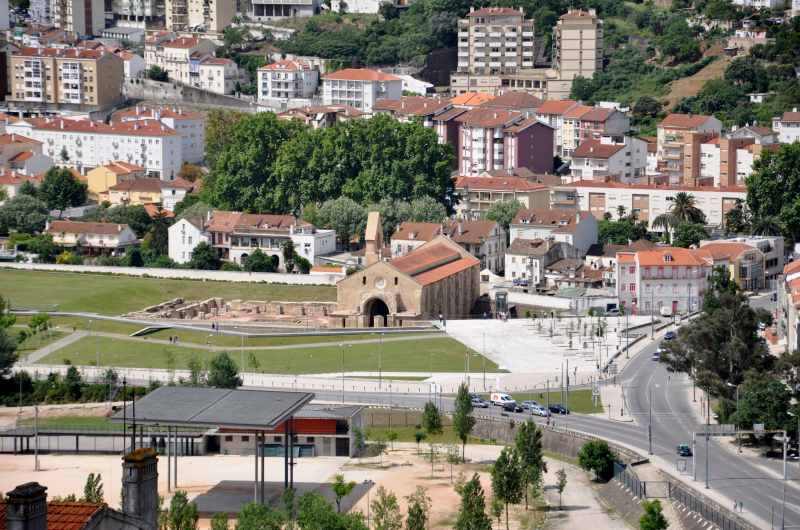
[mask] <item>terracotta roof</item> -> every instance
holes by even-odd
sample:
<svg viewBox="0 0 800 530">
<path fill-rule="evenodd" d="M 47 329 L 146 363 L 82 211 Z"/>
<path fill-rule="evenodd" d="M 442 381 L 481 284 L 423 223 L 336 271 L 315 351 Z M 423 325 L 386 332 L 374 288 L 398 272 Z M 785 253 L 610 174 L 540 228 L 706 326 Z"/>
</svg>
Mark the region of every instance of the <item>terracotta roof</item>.
<svg viewBox="0 0 800 530">
<path fill-rule="evenodd" d="M 703 249 L 689 249 L 674 247 L 660 247 L 652 250 L 637 251 L 635 255 L 638 262 L 639 266 L 663 266 L 667 267 L 684 266 L 713 266 L 713 258 L 711 253 Z"/>
<path fill-rule="evenodd" d="M 452 120 L 463 114 L 469 110 L 459 107 L 455 107 L 432 117 L 433 121 L 443 122 L 447 122 Z"/>
<path fill-rule="evenodd" d="M 766 136 L 776 134 L 773 130 L 767 127 L 757 126 L 745 126 L 736 130 L 747 130 L 751 131 L 756 134 L 762 136 Z"/>
<path fill-rule="evenodd" d="M 515 134 L 519 133 L 531 127 L 535 127 L 547 129 L 552 130 L 552 128 L 548 125 L 539 121 L 536 117 L 531 117 L 504 128 L 504 132 Z"/>
<path fill-rule="evenodd" d="M 326 106 L 320 105 L 318 106 L 307 106 L 290 109 L 277 115 L 280 117 L 292 117 L 296 115 L 300 115 L 307 116 L 313 114 L 325 114 L 330 113 L 341 114 L 347 117 L 360 117 L 365 113 L 349 105 L 330 105 Z"/>
<path fill-rule="evenodd" d="M 705 144 L 720 146 L 720 137 L 717 135 L 702 143 Z"/>
<path fill-rule="evenodd" d="M 783 272 L 786 275 L 791 274 L 796 272 L 800 272 L 800 260 L 798 260 L 786 264 L 784 267 Z"/>
<path fill-rule="evenodd" d="M 401 81 L 401 78 L 375 70 L 369 69 L 364 69 L 349 68 L 330 73 L 323 76 L 323 80 L 341 80 L 374 81 Z"/>
<path fill-rule="evenodd" d="M 625 148 L 625 144 L 609 144 L 603 143 L 599 140 L 587 140 L 580 144 L 573 153 L 573 158 L 585 158 L 608 159 Z"/>
<path fill-rule="evenodd" d="M 132 173 L 137 173 L 144 172 L 145 168 L 141 166 L 123 161 L 112 161 L 100 167 L 102 167 L 111 172 L 117 175 L 126 175 Z"/>
<path fill-rule="evenodd" d="M 404 240 L 429 241 L 442 234 L 442 225 L 438 223 L 416 222 L 403 222 L 391 236 L 391 240 Z"/>
<path fill-rule="evenodd" d="M 735 242 L 715 242 L 701 245 L 700 249 L 710 252 L 713 258 L 716 260 L 728 259 L 729 260 L 738 258 L 739 256 L 748 251 L 757 251 L 758 249 L 747 244 Z"/>
<path fill-rule="evenodd" d="M 576 224 L 580 215 L 590 212 L 581 212 L 569 210 L 554 210 L 542 208 L 536 209 L 523 209 L 519 211 L 513 219 L 512 224 L 517 225 L 531 225 L 538 226 L 547 225 L 556 227 L 565 226 L 570 226 Z"/>
<path fill-rule="evenodd" d="M 414 276 L 414 280 L 421 285 L 428 285 L 436 282 L 470 268 L 480 264 L 480 261 L 470 255 L 469 257 L 463 257 L 457 260 Z"/>
<path fill-rule="evenodd" d="M 576 271 L 582 268 L 584 263 L 583 260 L 575 258 L 565 258 L 556 261 L 544 267 L 546 270 L 553 271 L 561 273 L 572 270 Z"/>
<path fill-rule="evenodd" d="M 148 203 L 143 206 L 150 218 L 155 218 L 159 213 L 157 204 Z M 175 216 L 174 212 L 162 208 L 161 215 L 165 218 L 174 218 Z"/>
<path fill-rule="evenodd" d="M 16 52 L 12 52 L 12 56 L 35 57 L 60 57 L 72 59 L 84 59 L 95 60 L 100 58 L 107 53 L 102 49 L 72 48 L 60 49 L 62 48 L 41 48 L 25 47 Z"/>
<path fill-rule="evenodd" d="M 133 119 L 147 119 L 168 118 L 176 120 L 203 119 L 204 115 L 199 112 L 187 111 L 179 107 L 169 107 L 165 106 L 153 107 L 146 107 L 138 106 L 116 113 L 113 117 L 115 121 L 123 121 Z"/>
<path fill-rule="evenodd" d="M 83 233 L 92 234 L 117 235 L 129 226 L 125 224 L 94 222 L 84 222 L 59 220 L 51 222 L 47 230 L 48 233 Z"/>
<path fill-rule="evenodd" d="M 679 185 L 675 186 L 667 185 L 645 184 L 629 184 L 618 182 L 611 182 L 587 180 L 579 180 L 564 187 L 582 188 L 580 187 L 593 188 L 642 189 L 673 191 L 677 192 L 682 191 L 700 191 L 715 192 L 746 193 L 746 187 L 742 186 L 715 187 L 709 186 L 689 186 Z"/>
<path fill-rule="evenodd" d="M 52 501 L 47 503 L 47 530 L 82 530 L 96 514 L 100 513 L 105 508 L 105 504 L 97 504 L 81 502 L 66 502 Z M 6 515 L 6 501 L 0 501 L 0 530 L 6 530 L 7 526 Z"/>
<path fill-rule="evenodd" d="M 405 255 L 392 260 L 391 264 L 400 271 L 411 276 L 415 276 L 424 272 L 461 259 L 461 255 L 457 250 L 442 242 L 437 242 L 432 244 L 424 246 Z"/>
<path fill-rule="evenodd" d="M 109 191 L 121 191 L 144 192 L 153 192 L 160 193 L 162 188 L 161 180 L 157 178 L 138 178 L 136 179 L 124 180 L 113 186 L 109 187 Z"/>
<path fill-rule="evenodd" d="M 702 125 L 712 117 L 712 116 L 687 114 L 671 113 L 664 118 L 658 125 L 660 127 L 664 127 L 680 129 L 694 129 Z"/>
<path fill-rule="evenodd" d="M 2 170 L 0 173 L 0 185 L 20 185 L 25 182 L 31 182 L 35 184 L 41 183 L 43 179 L 42 175 L 28 176 L 16 173 L 15 171 L 10 171 Z"/>
<path fill-rule="evenodd" d="M 241 229 L 283 229 L 288 230 L 290 226 L 299 224 L 297 220 L 293 215 L 283 214 L 258 214 L 244 213 L 239 216 L 234 228 Z"/>
<path fill-rule="evenodd" d="M 18 153 L 12 157 L 7 161 L 10 163 L 19 163 L 29 159 L 33 157 L 34 153 L 29 150 L 25 150 L 27 151 L 22 151 Z"/>
<path fill-rule="evenodd" d="M 528 93 L 519 91 L 508 91 L 482 104 L 481 107 L 501 108 L 511 110 L 516 110 L 532 108 L 537 108 L 542 105 L 543 101 L 539 98 Z"/>
<path fill-rule="evenodd" d="M 800 112 L 788 111 L 790 112 L 784 112 L 781 119 L 782 122 L 795 123 L 800 122 Z"/>
<path fill-rule="evenodd" d="M 570 109 L 579 104 L 577 101 L 571 100 L 547 100 L 542 103 L 537 110 L 537 114 L 545 114 L 562 115 L 569 111 Z"/>
<path fill-rule="evenodd" d="M 569 109 L 569 110 L 564 113 L 564 119 L 579 119 L 590 112 L 593 108 L 592 106 L 584 105 L 579 105 Z"/>
<path fill-rule="evenodd" d="M 335 265 L 329 264 L 323 264 L 321 265 L 313 266 L 310 270 L 311 272 L 330 273 L 336 274 L 337 273 L 344 274 L 342 266 Z"/>
<path fill-rule="evenodd" d="M 177 134 L 173 129 L 154 120 L 141 120 L 117 122 L 110 125 L 103 122 L 98 122 L 89 120 L 73 119 L 30 118 L 26 120 L 34 129 L 56 131 L 62 130 L 68 132 L 103 134 L 114 134 L 136 136 L 173 136 Z"/>
<path fill-rule="evenodd" d="M 400 115 L 409 116 L 423 116 L 432 115 L 452 105 L 448 100 L 418 96 L 403 96 L 400 100 L 390 99 L 378 99 L 373 106 L 373 110 L 380 111 L 389 111 Z"/>
<path fill-rule="evenodd" d="M 641 250 L 649 250 L 656 247 L 656 244 L 651 241 L 644 239 L 639 239 L 627 245 L 605 244 L 602 249 L 603 256 L 608 257 L 614 257 L 621 252 L 635 252 Z"/>
<path fill-rule="evenodd" d="M 0 145 L 7 145 L 19 143 L 20 144 L 34 144 L 39 145 L 43 142 L 33 139 L 29 138 L 19 134 L 10 133 L 0 135 Z"/>
<path fill-rule="evenodd" d="M 519 10 L 514 8 L 504 7 L 486 7 L 469 12 L 468 15 L 470 17 L 481 16 L 495 16 L 499 15 L 504 16 L 513 15 L 522 17 L 523 13 Z"/>
<path fill-rule="evenodd" d="M 198 45 L 200 41 L 197 37 L 179 37 L 172 40 L 166 41 L 161 43 L 161 46 L 165 47 L 174 48 L 187 49 L 192 48 Z"/>
<path fill-rule="evenodd" d="M 257 70 L 272 71 L 292 71 L 311 70 L 311 66 L 307 61 L 293 60 L 281 60 L 262 66 Z"/>
<path fill-rule="evenodd" d="M 625 253 L 621 252 L 617 254 L 617 263 L 635 263 L 636 258 L 635 253 L 623 252 Z"/>
<path fill-rule="evenodd" d="M 11 123 L 16 123 L 14 122 L 20 121 L 20 118 L 16 116 L 1 112 L 0 113 L 0 121 Z"/>
<path fill-rule="evenodd" d="M 534 239 L 516 238 L 507 249 L 506 254 L 532 256 L 544 255 L 548 249 L 545 240 L 541 239 Z"/>
<path fill-rule="evenodd" d="M 449 222 L 445 227 L 446 234 L 454 241 L 461 244 L 481 244 L 490 237 L 492 232 L 497 226 L 496 221 L 484 220 L 477 220 L 463 221 L 455 220 Z"/>
<path fill-rule="evenodd" d="M 545 189 L 547 186 L 543 184 L 531 181 L 527 179 L 516 177 L 482 177 L 460 176 L 455 179 L 455 189 L 462 189 L 469 188 L 473 190 L 521 191 L 532 191 Z"/>
<path fill-rule="evenodd" d="M 170 180 L 162 180 L 162 189 L 166 188 L 169 189 L 179 189 L 190 190 L 195 187 L 195 183 L 189 181 L 180 177 L 176 177 Z"/>
<path fill-rule="evenodd" d="M 453 105 L 470 106 L 479 106 L 493 99 L 496 97 L 490 94 L 482 93 L 467 92 L 453 98 L 450 100 Z"/>
<path fill-rule="evenodd" d="M 513 111 L 489 109 L 480 108 L 472 110 L 456 118 L 456 121 L 470 127 L 482 127 L 489 128 L 500 127 L 512 124 L 522 117 L 520 113 Z"/>
<path fill-rule="evenodd" d="M 592 107 L 590 111 L 584 114 L 580 118 L 580 120 L 586 122 L 600 123 L 604 123 L 611 116 L 617 111 L 614 109 L 610 109 L 598 107 Z"/>
<path fill-rule="evenodd" d="M 201 61 L 202 66 L 203 65 L 222 66 L 234 64 L 236 63 L 232 60 L 228 58 L 207 57 Z"/>
</svg>

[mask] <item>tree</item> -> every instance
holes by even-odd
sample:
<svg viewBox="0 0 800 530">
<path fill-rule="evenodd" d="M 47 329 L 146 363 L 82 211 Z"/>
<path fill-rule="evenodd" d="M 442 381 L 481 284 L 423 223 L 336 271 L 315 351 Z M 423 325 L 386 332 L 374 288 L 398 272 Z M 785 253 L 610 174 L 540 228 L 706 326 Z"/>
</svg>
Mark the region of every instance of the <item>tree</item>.
<svg viewBox="0 0 800 530">
<path fill-rule="evenodd" d="M 143 240 L 143 246 L 156 256 L 167 255 L 169 247 L 169 234 L 168 230 L 171 223 L 166 210 L 163 209 L 160 203 L 156 205 L 156 211 L 149 229 Z"/>
<path fill-rule="evenodd" d="M 766 430 L 777 430 L 794 427 L 795 419 L 790 426 L 790 417 L 787 412 L 790 408 L 791 392 L 784 382 L 772 375 L 750 372 L 741 387 L 739 397 L 739 407 L 733 415 L 733 420 L 740 428 L 749 429 L 756 423 L 763 423 Z"/>
<path fill-rule="evenodd" d="M 465 460 L 465 446 L 469 436 L 473 429 L 476 421 L 472 415 L 473 409 L 472 402 L 467 385 L 463 382 L 459 387 L 455 402 L 455 409 L 453 415 L 453 426 L 456 433 L 462 444 L 462 460 Z"/>
<path fill-rule="evenodd" d="M 34 184 L 29 180 L 25 180 L 20 186 L 18 190 L 17 194 L 27 195 L 31 197 L 38 197 L 38 190 Z"/>
<path fill-rule="evenodd" d="M 471 479 L 456 489 L 460 496 L 460 504 L 458 513 L 454 528 L 457 530 L 491 530 L 492 526 L 491 522 L 486 513 L 485 498 L 483 489 L 481 485 L 479 476 L 476 472 Z"/>
<path fill-rule="evenodd" d="M 337 509 L 337 513 L 341 513 L 341 503 L 342 499 L 350 494 L 357 484 L 353 481 L 345 482 L 344 475 L 342 474 L 335 474 L 334 481 L 331 485 L 331 488 L 334 493 Z"/>
<path fill-rule="evenodd" d="M 126 224 L 135 232 L 138 237 L 144 237 L 153 222 L 143 205 L 120 205 L 111 207 L 107 210 L 100 209 L 98 212 L 85 217 L 84 220 L 96 220 L 118 224 Z"/>
<path fill-rule="evenodd" d="M 639 521 L 639 528 L 642 530 L 666 530 L 669 526 L 669 524 L 662 512 L 662 507 L 659 500 L 655 500 L 651 501 L 642 501 L 642 507 L 645 513 L 641 517 Z"/>
<path fill-rule="evenodd" d="M 675 228 L 672 240 L 672 244 L 677 247 L 688 248 L 691 246 L 699 246 L 700 241 L 709 237 L 709 235 L 702 224 L 694 223 L 680 223 Z"/>
<path fill-rule="evenodd" d="M 427 435 L 425 431 L 421 430 L 417 429 L 419 430 L 416 430 L 414 436 L 417 446 L 417 452 L 419 455 L 419 449 L 420 443 L 426 439 Z"/>
<path fill-rule="evenodd" d="M 543 456 L 542 437 L 542 432 L 531 419 L 519 425 L 515 440 L 515 446 L 518 457 L 519 456 L 525 495 L 525 505 L 527 511 L 528 505 L 528 494 L 529 486 L 540 480 L 543 474 L 548 470 Z"/>
<path fill-rule="evenodd" d="M 502 451 L 498 458 L 492 467 L 491 478 L 492 476 L 492 488 L 494 496 L 502 500 L 505 506 L 506 524 L 507 530 L 509 527 L 509 504 L 518 504 L 522 499 L 524 487 L 525 487 L 522 470 L 516 450 L 512 448 L 506 447 Z"/>
<path fill-rule="evenodd" d="M 87 196 L 87 185 L 77 180 L 69 169 L 54 167 L 48 170 L 45 174 L 42 183 L 39 188 L 39 197 L 47 204 L 48 208 L 59 211 L 59 216 L 62 211 L 68 207 L 82 205 L 86 202 Z"/>
<path fill-rule="evenodd" d="M 47 205 L 42 201 L 29 195 L 17 194 L 12 198 L 4 202 L 0 207 L 0 231 L 7 233 L 10 231 L 16 231 L 31 234 L 41 232 L 45 229 L 49 211 Z"/>
<path fill-rule="evenodd" d="M 613 465 L 616 457 L 606 441 L 602 440 L 593 440 L 585 443 L 581 448 L 578 455 L 578 462 L 580 467 L 585 470 L 594 472 L 596 478 L 602 480 L 609 480 L 613 475 Z"/>
<path fill-rule="evenodd" d="M 641 118 L 643 117 L 654 118 L 661 112 L 662 104 L 654 98 L 649 96 L 640 96 L 632 108 L 634 116 Z"/>
<path fill-rule="evenodd" d="M 275 272 L 275 267 L 271 257 L 263 253 L 260 249 L 255 249 L 247 258 L 243 260 L 244 269 L 249 272 Z"/>
<path fill-rule="evenodd" d="M 193 249 L 189 263 L 190 268 L 205 270 L 218 270 L 220 267 L 221 261 L 218 256 L 216 250 L 209 244 L 205 242 L 201 242 Z"/>
<path fill-rule="evenodd" d="M 416 222 L 429 222 L 438 223 L 443 221 L 447 216 L 447 211 L 444 205 L 428 195 L 423 197 L 413 199 L 409 205 L 409 220 Z"/>
<path fill-rule="evenodd" d="M 165 516 L 165 525 L 166 530 L 196 530 L 199 517 L 198 511 L 195 503 L 189 501 L 185 491 L 180 490 L 175 492 L 170 502 L 169 508 Z"/>
<path fill-rule="evenodd" d="M 298 509 L 297 522 L 300 529 L 305 530 L 368 530 L 365 524 L 361 513 L 343 514 L 337 514 L 328 501 L 318 493 L 309 492 L 301 496 L 298 502 Z"/>
<path fill-rule="evenodd" d="M 386 435 L 387 436 L 387 440 L 389 441 L 391 445 L 391 449 L 394 450 L 394 443 L 398 438 L 399 436 L 396 430 L 389 430 Z"/>
<path fill-rule="evenodd" d="M 210 526 L 212 530 L 229 530 L 229 525 L 227 513 L 221 512 L 216 512 L 212 517 Z"/>
<path fill-rule="evenodd" d="M 386 490 L 383 486 L 379 486 L 375 496 L 371 503 L 371 508 L 374 519 L 374 526 L 375 530 L 401 530 L 403 521 L 396 495 Z"/>
<path fill-rule="evenodd" d="M 284 263 L 285 269 L 287 273 L 291 273 L 294 268 L 294 260 L 296 256 L 295 249 L 293 241 L 290 239 L 283 244 L 282 250 L 282 254 L 284 259 Z"/>
<path fill-rule="evenodd" d="M 219 154 L 231 145 L 231 138 L 234 129 L 243 118 L 247 117 L 246 113 L 230 110 L 213 109 L 209 111 L 206 117 L 205 148 L 207 167 L 214 167 Z"/>
<path fill-rule="evenodd" d="M 753 219 L 753 232 L 758 233 L 767 233 L 767 229 L 755 231 L 764 219 L 773 219 L 769 232 L 777 224 L 785 237 L 791 241 L 800 240 L 800 143 L 784 144 L 775 152 L 770 151 L 764 152 L 754 164 L 752 174 L 746 178 L 747 190 L 746 202 Z"/>
<path fill-rule="evenodd" d="M 725 80 L 733 83 L 741 88 L 745 93 L 756 92 L 764 92 L 768 90 L 769 86 L 769 81 L 766 70 L 760 61 L 751 56 L 737 57 L 727 66 L 724 76 Z"/>
<path fill-rule="evenodd" d="M 309 274 L 312 267 L 310 261 L 303 257 L 298 255 L 296 255 L 294 259 L 294 263 L 300 274 Z"/>
<path fill-rule="evenodd" d="M 643 221 L 639 222 L 628 217 L 615 221 L 602 219 L 598 224 L 598 241 L 604 244 L 628 244 L 628 242 L 646 238 L 648 232 L 647 223 Z"/>
<path fill-rule="evenodd" d="M 736 206 L 724 214 L 724 226 L 726 234 L 742 234 L 747 233 L 750 229 L 747 212 L 745 210 L 743 201 L 737 198 Z"/>
<path fill-rule="evenodd" d="M 672 199 L 672 203 L 669 212 L 660 215 L 655 218 L 652 223 L 654 228 L 662 228 L 668 230 L 673 229 L 682 223 L 699 223 L 701 224 L 705 222 L 705 215 L 696 205 L 696 200 L 694 196 L 686 192 L 678 192 Z"/>
<path fill-rule="evenodd" d="M 364 208 L 353 200 L 347 197 L 339 197 L 339 198 L 326 201 L 322 205 L 318 211 L 318 221 L 322 227 L 334 229 L 342 247 L 343 248 L 348 248 L 352 237 L 362 231 L 366 221 L 367 213 Z"/>
<path fill-rule="evenodd" d="M 251 502 L 244 505 L 238 516 L 235 530 L 282 530 L 285 519 L 281 513 L 257 502 Z"/>
<path fill-rule="evenodd" d="M 406 497 L 407 503 L 407 507 L 406 530 L 427 530 L 431 505 L 431 500 L 427 494 L 427 489 L 418 485 L 414 493 Z"/>
<path fill-rule="evenodd" d="M 433 402 L 429 401 L 425 405 L 423 412 L 422 423 L 424 429 L 428 436 L 436 434 L 440 434 L 443 432 L 441 416 L 439 410 Z"/>
<path fill-rule="evenodd" d="M 87 478 L 84 488 L 82 502 L 85 502 L 97 504 L 104 504 L 104 496 L 103 491 L 102 478 L 100 474 L 95 475 L 94 473 L 90 473 Z"/>
<path fill-rule="evenodd" d="M 146 78 L 152 80 L 162 82 L 168 82 L 168 72 L 160 67 L 156 65 L 151 65 L 145 72 Z"/>
<path fill-rule="evenodd" d="M 490 507 L 490 511 L 492 516 L 497 519 L 498 525 L 502 525 L 502 518 L 504 506 L 503 501 L 494 495 L 491 500 Z"/>
<path fill-rule="evenodd" d="M 221 352 L 212 359 L 209 365 L 208 377 L 207 384 L 212 387 L 234 389 L 242 385 L 242 380 L 238 374 L 238 368 L 230 356 L 225 352 Z"/>
<path fill-rule="evenodd" d="M 521 209 L 523 209 L 523 205 L 517 200 L 516 199 L 509 201 L 504 201 L 493 203 L 486 212 L 486 219 L 497 222 L 501 226 L 508 236 L 509 232 L 509 227 L 514 218 Z"/>
<path fill-rule="evenodd" d="M 567 478 L 565 470 L 563 468 L 556 471 L 557 478 L 557 482 L 556 484 L 559 495 L 559 509 L 563 508 L 562 507 L 562 494 L 566 487 L 567 483 Z"/>
<path fill-rule="evenodd" d="M 144 267 L 144 262 L 141 251 L 138 247 L 132 247 L 126 252 L 125 259 L 126 265 L 130 267 Z"/>
</svg>

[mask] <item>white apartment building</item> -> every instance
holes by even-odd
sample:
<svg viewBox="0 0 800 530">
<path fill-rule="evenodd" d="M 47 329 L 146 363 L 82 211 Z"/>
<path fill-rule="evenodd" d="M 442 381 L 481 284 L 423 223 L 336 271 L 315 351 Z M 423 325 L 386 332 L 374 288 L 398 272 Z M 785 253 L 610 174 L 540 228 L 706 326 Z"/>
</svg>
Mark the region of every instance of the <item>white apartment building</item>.
<svg viewBox="0 0 800 530">
<path fill-rule="evenodd" d="M 170 80 L 193 86 L 199 74 L 200 61 L 208 57 L 213 57 L 216 46 L 211 40 L 194 37 L 176 37 L 174 33 L 168 32 L 164 32 L 145 39 L 145 61 L 147 68 L 157 66 L 167 72 Z"/>
<path fill-rule="evenodd" d="M 252 0 L 248 2 L 249 8 L 247 12 L 249 18 L 259 22 L 267 22 L 271 20 L 288 18 L 309 17 L 319 13 L 320 11 L 320 4 L 319 0 Z"/>
<path fill-rule="evenodd" d="M 126 50 L 118 50 L 114 52 L 123 62 L 123 71 L 125 80 L 136 79 L 143 77 L 146 67 L 145 61 L 141 56 Z"/>
<path fill-rule="evenodd" d="M 744 7 L 756 9 L 783 9 L 785 5 L 785 0 L 733 0 L 732 3 L 740 7 Z"/>
<path fill-rule="evenodd" d="M 556 207 L 589 211 L 598 220 L 603 219 L 606 213 L 616 218 L 618 207 L 624 207 L 626 212 L 634 213 L 639 220 L 647 222 L 650 229 L 655 230 L 651 223 L 656 217 L 669 211 L 674 197 L 678 192 L 686 192 L 694 197 L 696 206 L 704 212 L 708 226 L 722 226 L 725 213 L 736 207 L 737 202 L 746 200 L 746 188 L 734 186 L 718 188 L 707 186 L 698 187 L 680 186 L 662 186 L 643 184 L 628 184 L 616 182 L 584 181 L 551 187 L 551 206 Z"/>
<path fill-rule="evenodd" d="M 587 211 L 564 210 L 554 209 L 523 209 L 517 213 L 510 226 L 510 242 L 518 239 L 537 240 L 535 239 L 546 240 L 551 239 L 556 242 L 568 243 L 574 247 L 579 256 L 584 256 L 590 247 L 598 241 L 598 227 L 597 220 Z"/>
<path fill-rule="evenodd" d="M 309 99 L 313 97 L 319 84 L 319 70 L 306 61 L 298 60 L 282 60 L 264 66 L 258 69 L 257 74 L 258 100 L 276 100 L 287 101 L 297 99 Z"/>
<path fill-rule="evenodd" d="M 614 138 L 620 138 L 630 131 L 630 120 L 627 115 L 613 108 L 607 108 L 579 105 L 567 111 L 563 116 L 560 156 L 568 161 L 572 156 L 573 151 L 583 142 L 593 139 L 598 140 L 603 136 L 610 136 Z"/>
<path fill-rule="evenodd" d="M 529 287 L 534 287 L 540 285 L 544 279 L 544 274 L 547 267 L 553 263 L 563 259 L 574 259 L 577 255 L 573 246 L 567 243 L 554 241 L 553 238 L 541 239 L 528 239 L 518 238 L 513 240 L 511 245 L 506 249 L 504 274 L 507 281 L 526 281 Z"/>
<path fill-rule="evenodd" d="M 622 143 L 616 143 L 612 137 L 605 136 L 598 140 L 586 140 L 573 153 L 570 168 L 569 182 L 584 180 L 596 181 L 617 180 L 628 183 L 646 175 L 647 159 L 647 143 L 639 138 L 625 136 Z"/>
<path fill-rule="evenodd" d="M 178 175 L 183 162 L 181 138 L 174 130 L 155 120 L 119 122 L 110 125 L 105 123 L 79 119 L 41 118 L 28 118 L 6 126 L 7 133 L 19 134 L 43 142 L 43 154 L 53 159 L 56 164 L 69 167 L 76 167 L 79 172 L 83 173 L 99 165 L 118 160 L 139 165 L 145 168 L 148 174 L 166 180 Z"/>
<path fill-rule="evenodd" d="M 562 151 L 565 114 L 576 107 L 581 106 L 579 102 L 572 100 L 549 100 L 542 103 L 536 111 L 536 118 L 540 121 L 550 126 L 554 131 L 554 136 L 553 155 L 560 155 Z"/>
<path fill-rule="evenodd" d="M 182 146 L 181 152 L 184 162 L 195 164 L 201 163 L 205 156 L 205 130 L 206 120 L 203 113 L 183 110 L 182 108 L 162 106 L 156 107 L 137 106 L 133 108 L 122 112 L 115 115 L 115 119 L 122 122 L 154 120 L 162 123 L 180 135 Z"/>
<path fill-rule="evenodd" d="M 53 161 L 42 153 L 43 148 L 41 142 L 15 134 L 0 134 L 0 168 L 7 173 L 12 172 L 25 176 L 32 176 L 42 174 L 53 166 Z"/>
<path fill-rule="evenodd" d="M 773 117 L 772 122 L 772 128 L 778 135 L 778 141 L 781 143 L 793 143 L 800 138 L 800 113 L 796 107 L 790 112 L 784 112 L 781 117 Z"/>
<path fill-rule="evenodd" d="M 196 75 L 193 75 L 191 85 L 198 88 L 222 95 L 235 93 L 235 87 L 239 77 L 238 67 L 234 61 L 228 58 L 220 58 L 208 56 L 200 60 L 196 70 Z M 192 64 L 192 72 L 195 73 L 195 68 Z"/>
<path fill-rule="evenodd" d="M 323 105 L 349 105 L 363 112 L 371 113 L 375 102 L 379 99 L 390 99 L 399 100 L 402 95 L 402 79 L 396 76 L 380 72 L 376 70 L 350 68 L 323 75 Z"/>
<path fill-rule="evenodd" d="M 50 0 L 50 10 L 51 22 L 55 27 L 83 36 L 90 36 L 99 35 L 105 26 L 105 12 L 103 0 Z"/>
<path fill-rule="evenodd" d="M 237 0 L 164 0 L 165 27 L 169 30 L 180 32 L 202 30 L 209 33 L 216 33 L 221 34 L 231 23 L 236 13 Z"/>
<path fill-rule="evenodd" d="M 184 264 L 190 262 L 193 249 L 201 242 L 210 243 L 209 236 L 205 231 L 204 218 L 182 218 L 169 227 L 168 232 L 168 254 L 171 259 L 179 264 Z"/>
<path fill-rule="evenodd" d="M 702 305 L 703 295 L 708 288 L 709 280 L 714 264 L 714 259 L 710 252 L 700 249 L 690 249 L 667 247 L 658 247 L 650 250 L 643 250 L 632 253 L 619 254 L 616 267 L 617 293 L 620 305 L 630 309 L 633 314 L 667 313 L 672 314 L 698 310 Z"/>
</svg>

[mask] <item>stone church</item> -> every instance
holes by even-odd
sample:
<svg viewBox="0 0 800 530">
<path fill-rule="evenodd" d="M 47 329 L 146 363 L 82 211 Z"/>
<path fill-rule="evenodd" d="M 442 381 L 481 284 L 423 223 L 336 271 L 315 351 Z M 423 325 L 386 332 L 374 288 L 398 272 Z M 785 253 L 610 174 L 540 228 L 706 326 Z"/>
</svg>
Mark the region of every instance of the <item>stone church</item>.
<svg viewBox="0 0 800 530">
<path fill-rule="evenodd" d="M 437 319 L 440 314 L 448 319 L 467 318 L 479 296 L 479 281 L 480 261 L 446 236 L 438 236 L 406 255 L 389 260 L 390 256 L 384 256 L 383 235 L 379 212 L 371 212 L 368 217 L 366 232 L 365 268 L 337 282 L 337 309 L 331 316 L 333 327 L 365 327 L 402 326 L 416 321 Z"/>
</svg>

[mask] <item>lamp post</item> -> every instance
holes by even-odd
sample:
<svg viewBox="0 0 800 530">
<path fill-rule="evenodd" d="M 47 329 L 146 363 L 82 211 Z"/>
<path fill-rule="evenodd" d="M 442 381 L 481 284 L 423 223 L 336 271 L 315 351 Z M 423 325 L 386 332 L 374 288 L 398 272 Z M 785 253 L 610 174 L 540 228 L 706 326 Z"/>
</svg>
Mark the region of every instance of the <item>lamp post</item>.
<svg viewBox="0 0 800 530">
<path fill-rule="evenodd" d="M 736 410 L 738 414 L 739 404 L 739 393 L 740 385 L 735 385 L 727 381 L 726 385 L 730 387 L 735 389 Z M 741 439 L 738 424 L 735 427 L 736 431 L 736 435 L 738 452 L 740 453 L 742 452 L 741 447 Z"/>
</svg>

